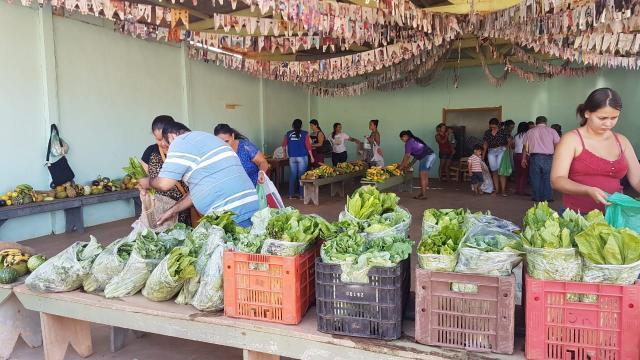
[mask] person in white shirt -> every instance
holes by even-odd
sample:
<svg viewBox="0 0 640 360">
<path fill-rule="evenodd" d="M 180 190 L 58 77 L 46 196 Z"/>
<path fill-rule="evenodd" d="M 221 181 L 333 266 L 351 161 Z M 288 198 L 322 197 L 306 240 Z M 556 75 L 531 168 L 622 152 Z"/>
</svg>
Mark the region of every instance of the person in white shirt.
<svg viewBox="0 0 640 360">
<path fill-rule="evenodd" d="M 356 139 L 351 137 L 342 131 L 342 127 L 341 123 L 333 123 L 333 131 L 331 135 L 332 151 L 332 160 L 333 166 L 337 166 L 337 164 L 342 163 L 347 161 L 348 155 L 346 147 L 346 142 L 351 141 L 356 143 L 360 143 L 360 141 Z"/>
<path fill-rule="evenodd" d="M 526 133 L 529 129 L 529 124 L 526 122 L 520 122 L 517 129 L 517 133 L 514 137 L 514 159 L 515 181 L 515 192 L 519 195 L 526 195 L 525 190 L 528 180 L 528 167 L 526 163 L 522 166 L 522 162 L 524 147 L 524 138 Z"/>
</svg>

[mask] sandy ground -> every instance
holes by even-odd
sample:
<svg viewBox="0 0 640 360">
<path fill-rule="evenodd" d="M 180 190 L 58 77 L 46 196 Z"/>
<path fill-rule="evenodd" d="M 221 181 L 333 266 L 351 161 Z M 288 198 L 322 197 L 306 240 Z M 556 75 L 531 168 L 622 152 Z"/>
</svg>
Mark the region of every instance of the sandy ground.
<svg viewBox="0 0 640 360">
<path fill-rule="evenodd" d="M 512 221 L 517 224 L 521 223 L 524 212 L 533 204 L 528 197 L 514 196 L 505 197 L 488 195 L 475 196 L 471 193 L 468 183 L 445 183 L 431 182 L 427 200 L 413 200 L 411 194 L 400 193 L 401 205 L 409 209 L 413 216 L 410 234 L 412 239 L 420 240 L 422 213 L 427 208 L 453 208 L 464 207 L 474 211 L 489 210 L 495 215 Z M 130 333 L 127 347 L 116 353 L 109 353 L 109 331 L 107 326 L 96 325 L 92 328 L 94 353 L 91 359 L 185 359 L 243 359 L 241 350 L 158 335 L 148 334 L 138 340 Z M 85 233 L 63 234 L 42 237 L 21 242 L 48 256 L 54 255 L 75 241 L 88 239 L 89 234 L 94 234 L 100 242 L 106 244 L 128 233 L 133 219 L 123 220 L 87 228 Z M 344 208 L 345 198 L 330 198 L 327 192 L 328 188 L 322 193 L 320 206 L 309 205 L 305 206 L 301 200 L 285 200 L 286 204 L 299 208 L 302 212 L 319 214 L 329 220 L 336 220 L 340 211 Z M 30 360 L 43 359 L 42 349 L 30 349 L 20 340 L 13 354 L 12 359 Z M 67 352 L 67 359 L 80 359 L 72 349 Z M 560 205 L 560 198 L 556 196 L 555 208 Z"/>
</svg>

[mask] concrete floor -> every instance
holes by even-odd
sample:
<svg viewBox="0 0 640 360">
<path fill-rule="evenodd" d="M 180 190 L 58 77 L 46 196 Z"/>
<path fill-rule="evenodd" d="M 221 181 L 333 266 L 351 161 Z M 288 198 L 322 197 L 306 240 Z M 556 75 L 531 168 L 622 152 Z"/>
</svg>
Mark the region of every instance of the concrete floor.
<svg viewBox="0 0 640 360">
<path fill-rule="evenodd" d="M 468 183 L 445 183 L 431 182 L 427 200 L 413 200 L 411 194 L 399 193 L 401 200 L 400 204 L 408 209 L 413 215 L 410 237 L 418 242 L 420 238 L 422 214 L 426 208 L 468 208 L 473 211 L 489 210 L 495 215 L 520 224 L 524 213 L 532 204 L 528 197 L 514 196 L 505 197 L 488 195 L 475 196 L 471 193 Z M 90 359 L 227 359 L 231 360 L 242 359 L 241 350 L 151 334 L 136 340 L 131 334 L 127 347 L 116 353 L 109 353 L 109 334 L 107 326 L 95 325 L 92 330 L 93 338 L 94 354 Z M 73 242 L 88 239 L 89 234 L 95 234 L 100 242 L 106 244 L 128 233 L 133 219 L 126 219 L 118 221 L 87 228 L 85 233 L 61 234 L 32 239 L 21 242 L 48 256 L 53 256 Z M 322 216 L 331 221 L 336 220 L 340 211 L 344 208 L 345 198 L 329 198 L 326 187 L 321 195 L 321 206 L 303 205 L 302 200 L 284 200 L 288 205 L 296 207 L 305 213 L 314 213 Z M 42 349 L 30 349 L 20 339 L 11 359 L 30 360 L 43 359 Z M 78 355 L 72 350 L 68 350 L 67 359 L 79 359 Z M 560 201 L 556 201 L 554 205 L 559 206 Z"/>
</svg>

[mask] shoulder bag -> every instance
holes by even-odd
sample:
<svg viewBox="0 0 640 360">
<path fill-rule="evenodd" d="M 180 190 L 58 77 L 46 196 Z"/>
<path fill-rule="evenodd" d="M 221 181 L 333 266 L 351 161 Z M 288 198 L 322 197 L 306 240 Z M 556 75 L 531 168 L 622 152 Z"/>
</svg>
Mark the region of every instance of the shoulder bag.
<svg viewBox="0 0 640 360">
<path fill-rule="evenodd" d="M 51 128 L 46 157 L 46 165 L 50 173 L 52 179 L 52 183 L 55 187 L 61 185 L 74 179 L 75 175 L 66 158 L 66 152 L 68 148 L 61 138 L 60 138 L 58 129 L 56 125 L 52 123 Z M 50 161 L 52 150 L 52 146 L 56 147 L 58 150 L 59 159 L 52 163 Z M 57 140 L 57 145 L 52 143 Z"/>
</svg>

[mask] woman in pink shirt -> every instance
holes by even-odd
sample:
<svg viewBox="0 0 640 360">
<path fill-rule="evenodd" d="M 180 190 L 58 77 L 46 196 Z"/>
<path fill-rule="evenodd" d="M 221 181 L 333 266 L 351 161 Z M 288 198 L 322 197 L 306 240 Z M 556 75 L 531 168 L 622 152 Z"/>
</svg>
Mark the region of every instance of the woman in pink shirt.
<svg viewBox="0 0 640 360">
<path fill-rule="evenodd" d="M 618 93 L 609 88 L 601 88 L 592 92 L 583 104 L 578 106 L 577 111 L 581 127 L 564 135 L 557 147 L 553 161 L 551 179 L 553 188 L 564 194 L 563 201 L 565 207 L 585 213 L 595 209 L 604 210 L 604 206 L 608 204 L 607 200 L 608 194 L 622 191 L 620 180 L 626 175 L 631 185 L 636 191 L 640 191 L 640 164 L 631 144 L 626 137 L 613 131 L 622 109 L 622 102 Z"/>
</svg>

